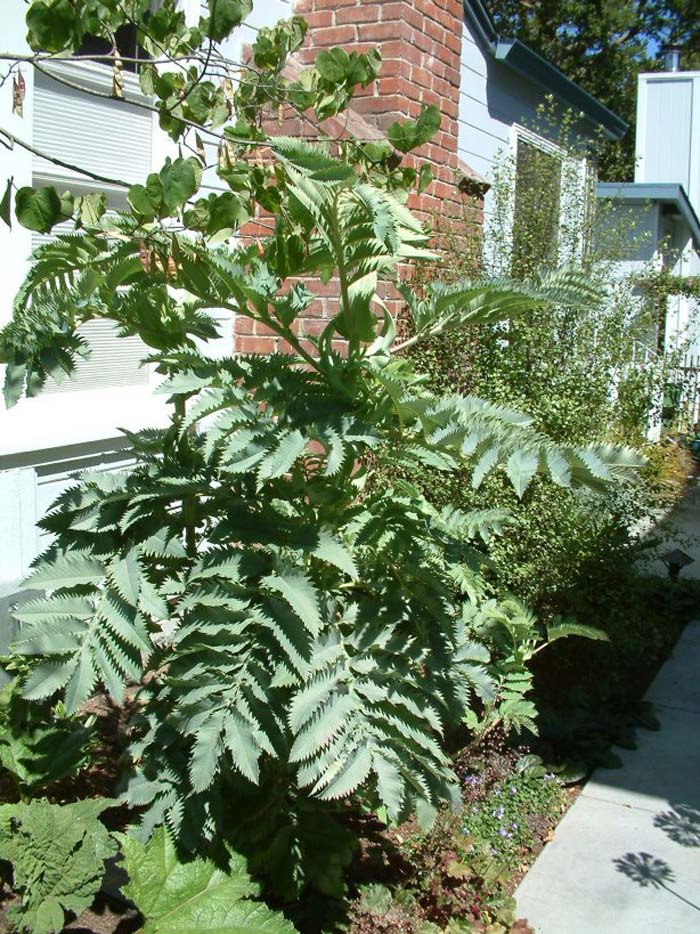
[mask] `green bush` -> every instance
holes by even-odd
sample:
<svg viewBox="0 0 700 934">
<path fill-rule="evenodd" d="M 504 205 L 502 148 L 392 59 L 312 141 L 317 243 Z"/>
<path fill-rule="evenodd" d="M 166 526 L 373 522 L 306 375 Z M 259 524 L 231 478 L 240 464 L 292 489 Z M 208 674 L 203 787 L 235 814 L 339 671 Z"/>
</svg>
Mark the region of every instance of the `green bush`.
<svg viewBox="0 0 700 934">
<path fill-rule="evenodd" d="M 472 625 L 470 610 L 483 598 L 477 544 L 503 526 L 502 510 L 434 508 L 410 480 L 430 466 L 446 475 L 466 469 L 477 483 L 499 469 L 520 496 L 539 474 L 568 487 L 598 487 L 633 474 L 641 460 L 629 449 L 552 442 L 523 415 L 473 396 L 431 392 L 402 350 L 464 324 L 495 324 L 533 309 L 595 307 L 600 298 L 585 276 L 570 270 L 533 277 L 529 283 L 475 281 L 434 285 L 420 293 L 396 281 L 396 271 L 408 260 L 432 260 L 428 234 L 404 205 L 425 174 L 396 164 L 395 155 L 425 143 L 439 129 L 437 107 L 387 131 L 393 145 L 317 142 L 265 135 L 264 108 L 290 106 L 322 120 L 343 110 L 356 85 L 368 85 L 380 67 L 377 54 L 325 50 L 300 78 L 285 78 L 285 58 L 303 43 L 305 25 L 295 19 L 259 34 L 250 59 L 257 64 L 228 95 L 196 70 L 141 69 L 143 90 L 157 98 L 163 128 L 197 155 L 179 156 L 128 190 L 128 210 L 107 214 L 105 200 L 24 188 L 14 199 L 19 223 L 45 231 L 70 216 L 77 231 L 40 246 L 0 342 L 8 404 L 40 391 L 48 379 L 71 373 L 84 346 L 78 328 L 89 320 L 110 320 L 122 336 L 139 335 L 163 381 L 159 390 L 170 406 L 166 428 L 127 434 L 136 464 L 124 471 L 84 475 L 60 497 L 41 525 L 53 541 L 23 585 L 44 594 L 20 608 L 25 624 L 13 648 L 25 661 L 23 699 L 40 704 L 59 695 L 70 715 L 103 690 L 119 705 L 129 685 L 137 684 L 125 800 L 138 811 L 143 842 L 167 824 L 181 849 L 203 854 L 214 844 L 241 852 L 278 898 L 291 902 L 309 887 L 339 898 L 355 839 L 340 819 L 349 802 L 398 823 L 415 812 L 425 824 L 459 795 L 443 736 L 494 694 L 488 647 Z M 142 0 L 95 19 L 89 0 L 75 0 L 75 17 L 53 21 L 52 47 L 71 52 L 95 28 L 105 40 L 132 12 L 146 51 L 190 57 L 194 48 L 205 71 L 211 59 L 210 41 L 228 36 L 251 4 L 233 3 L 192 29 L 170 2 L 149 19 Z M 276 337 L 289 354 L 218 359 L 207 355 L 206 342 L 217 335 L 212 315 L 224 312 Z M 338 280 L 338 306 L 320 334 L 303 338 L 297 326 L 330 278 Z M 200 196 L 206 154 L 196 129 L 216 133 L 225 122 L 217 172 L 230 191 Z M 401 340 L 380 296 L 386 280 L 401 288 L 411 319 L 411 338 Z M 235 238 L 242 224 L 262 211 L 270 215 L 269 236 L 253 244 Z M 41 46 L 52 8 L 38 1 L 30 6 L 30 43 Z M 380 469 L 407 472 L 392 485 L 372 482 Z"/>
<path fill-rule="evenodd" d="M 496 590 L 509 591 L 545 615 L 577 613 L 575 594 L 599 589 L 607 565 L 635 562 L 640 534 L 658 510 L 673 503 L 683 490 L 680 479 L 661 446 L 646 445 L 647 425 L 664 378 L 662 369 L 653 362 L 654 348 L 645 348 L 657 325 L 658 308 L 640 297 L 636 278 L 631 278 L 621 261 L 646 242 L 633 212 L 613 214 L 611 205 L 595 201 L 590 177 L 581 178 L 581 158 L 586 154 L 576 142 L 573 117 L 564 118 L 549 104 L 541 109 L 535 128 L 557 148 L 546 152 L 529 145 L 525 177 L 514 156 L 505 155 L 495 168 L 481 269 L 489 275 L 522 278 L 563 260 L 583 263 L 590 280 L 607 298 L 600 306 L 575 312 L 562 306 L 528 309 L 507 323 L 465 327 L 457 337 L 442 335 L 411 350 L 412 357 L 434 392 L 461 391 L 483 393 L 502 404 L 519 406 L 533 414 L 535 426 L 561 441 L 580 443 L 611 440 L 644 447 L 652 462 L 640 481 L 593 497 L 565 489 L 546 478 L 537 478 L 519 502 L 500 476 L 494 475 L 475 493 L 464 473 L 445 478 L 433 470 L 420 476 L 421 489 L 431 502 L 473 508 L 475 501 L 510 510 L 512 522 L 505 535 L 488 543 L 488 555 L 493 564 Z M 436 221 L 446 255 L 438 271 L 425 265 L 416 280 L 425 284 L 435 275 L 458 277 L 475 269 L 474 257 L 464 250 L 457 232 Z"/>
</svg>

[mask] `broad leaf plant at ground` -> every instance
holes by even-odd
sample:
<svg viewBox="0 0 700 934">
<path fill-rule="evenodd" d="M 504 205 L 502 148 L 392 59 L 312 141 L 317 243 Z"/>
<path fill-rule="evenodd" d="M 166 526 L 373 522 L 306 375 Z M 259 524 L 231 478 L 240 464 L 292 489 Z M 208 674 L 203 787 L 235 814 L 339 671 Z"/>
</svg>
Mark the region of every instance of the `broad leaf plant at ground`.
<svg viewBox="0 0 700 934">
<path fill-rule="evenodd" d="M 39 246 L 0 341 L 8 406 L 71 374 L 86 352 L 81 325 L 102 318 L 146 344 L 170 413 L 167 428 L 127 433 L 135 464 L 125 470 L 81 475 L 40 523 L 52 541 L 23 584 L 36 595 L 13 611 L 21 626 L 8 667 L 15 673 L 8 730 L 27 704 L 70 740 L 72 728 L 92 730 L 89 712 L 104 703 L 121 712 L 119 787 L 92 803 L 66 801 L 36 797 L 46 785 L 33 743 L 43 741 L 33 720 L 19 786 L 25 800 L 0 814 L 0 857 L 7 862 L 16 929 L 53 930 L 85 904 L 101 882 L 94 863 L 117 852 L 129 879 L 121 893 L 138 907 L 143 932 L 167 934 L 183 911 L 199 931 L 363 931 L 365 901 L 343 910 L 342 899 L 359 891 L 349 872 L 369 823 L 427 834 L 464 808 L 455 748 L 531 722 L 529 662 L 547 643 L 568 635 L 601 637 L 599 632 L 561 618 L 543 625 L 517 600 L 493 597 L 482 543 L 508 529 L 508 512 L 476 501 L 467 509 L 433 505 L 416 482 L 427 469 L 468 478 L 474 490 L 497 474 L 521 498 L 538 478 L 573 490 L 604 490 L 635 473 L 645 461 L 628 447 L 554 440 L 509 404 L 431 388 L 407 350 L 466 325 L 491 325 L 555 307 L 582 310 L 603 300 L 587 276 L 568 267 L 519 281 L 471 279 L 417 289 L 396 281 L 397 269 L 417 261 L 434 262 L 429 233 L 406 208 L 408 193 L 430 176 L 402 158 L 428 141 L 440 125 L 436 107 L 389 129 L 387 142 L 270 136 L 266 117 L 289 107 L 314 125 L 345 110 L 356 87 L 371 84 L 381 64 L 377 52 L 323 51 L 313 66 L 287 76 L 284 65 L 304 41 L 305 23 L 296 18 L 259 33 L 244 67 L 227 59 L 223 43 L 251 10 L 251 0 L 212 0 L 197 26 L 190 26 L 173 0 L 164 0 L 151 15 L 149 0 L 35 0 L 26 7 L 30 55 L 11 64 L 13 72 L 77 56 L 86 35 L 107 40 L 117 100 L 125 95 L 115 31 L 133 22 L 148 60 L 140 69 L 141 86 L 178 151 L 140 184 L 127 186 L 128 210 L 115 211 L 104 196 L 8 186 L 2 213 L 39 233 L 71 219 L 76 229 Z M 515 918 L 491 891 L 499 874 L 482 851 L 496 829 L 482 822 L 479 841 L 468 840 L 460 823 L 460 858 L 434 870 L 460 897 L 434 904 L 418 883 L 407 887 L 414 920 L 386 930 L 507 931 Z M 278 337 L 285 355 L 215 357 L 206 346 L 218 334 L 213 315 L 241 316 Z M 330 280 L 338 283 L 338 301 L 318 336 L 301 339 L 294 324 Z M 380 296 L 392 281 L 399 288 L 411 323 L 403 338 Z M 80 821 L 96 821 L 118 792 L 123 816 L 89 842 Z M 50 824 L 74 835 L 49 856 L 32 843 Z M 71 872 L 44 893 L 44 862 L 53 874 L 62 859 Z M 227 190 L 201 194 L 204 169 L 216 171 Z M 56 778 L 67 779 L 84 765 L 77 756 Z M 402 902 L 396 887 L 371 902 Z M 245 236 L 250 218 L 265 235 Z M 523 790 L 522 808 L 540 793 Z M 462 885 L 471 872 L 483 887 Z"/>
</svg>

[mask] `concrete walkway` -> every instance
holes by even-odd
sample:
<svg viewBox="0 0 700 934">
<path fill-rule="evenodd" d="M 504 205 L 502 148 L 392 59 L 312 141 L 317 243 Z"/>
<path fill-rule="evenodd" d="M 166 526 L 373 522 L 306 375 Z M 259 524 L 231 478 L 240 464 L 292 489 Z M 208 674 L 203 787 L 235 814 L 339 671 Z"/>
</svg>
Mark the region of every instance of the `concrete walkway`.
<svg viewBox="0 0 700 934">
<path fill-rule="evenodd" d="M 660 539 L 659 554 L 679 548 L 693 559 L 693 563 L 682 570 L 682 578 L 700 579 L 700 485 L 694 482 L 689 487 L 683 499 L 673 511 L 661 524 L 650 531 L 648 537 Z M 644 571 L 664 576 L 668 574 L 667 568 L 658 560 L 642 561 L 641 566 Z"/>
<path fill-rule="evenodd" d="M 615 750 L 624 762 L 622 770 L 597 770 L 516 892 L 519 917 L 526 917 L 540 934 L 700 934 L 700 620 L 689 625 L 647 694 L 661 723 L 660 732 L 638 731 L 638 750 Z"/>
</svg>

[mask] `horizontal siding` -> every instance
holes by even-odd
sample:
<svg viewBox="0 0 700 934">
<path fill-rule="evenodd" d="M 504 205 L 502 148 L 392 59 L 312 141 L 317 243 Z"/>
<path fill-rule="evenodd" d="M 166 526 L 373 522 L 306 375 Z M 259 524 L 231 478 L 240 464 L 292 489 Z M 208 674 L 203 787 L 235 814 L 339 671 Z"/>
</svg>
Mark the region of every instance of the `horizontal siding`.
<svg viewBox="0 0 700 934">
<path fill-rule="evenodd" d="M 511 146 L 513 124 L 523 125 L 534 129 L 537 119 L 537 109 L 545 100 L 545 92 L 539 86 L 492 59 L 476 41 L 465 22 L 463 31 L 461 65 L 459 111 L 459 154 L 473 168 L 489 177 L 497 157 Z"/>
<path fill-rule="evenodd" d="M 460 84 L 458 139 L 458 151 L 461 158 L 474 169 L 489 178 L 497 153 L 509 147 L 512 122 L 494 115 L 489 106 L 490 82 L 494 79 L 490 72 L 486 53 L 478 46 L 465 23 L 463 31 Z"/>
<path fill-rule="evenodd" d="M 151 169 L 152 112 L 95 97 L 66 87 L 37 72 L 35 79 L 33 139 L 36 148 L 50 153 L 63 161 L 78 165 L 98 174 L 115 177 L 130 183 L 142 181 Z M 33 165 L 34 174 L 56 173 L 57 166 L 35 155 Z M 60 173 L 69 179 L 82 177 L 68 169 L 60 168 Z"/>
<path fill-rule="evenodd" d="M 59 383 L 52 380 L 48 381 L 43 391 L 48 394 L 124 386 L 148 385 L 150 377 L 148 368 L 140 365 L 149 350 L 139 337 L 135 336 L 120 338 L 113 322 L 106 320 L 94 320 L 82 325 L 77 331 L 90 348 L 89 358 L 79 361 L 74 374 Z"/>
</svg>

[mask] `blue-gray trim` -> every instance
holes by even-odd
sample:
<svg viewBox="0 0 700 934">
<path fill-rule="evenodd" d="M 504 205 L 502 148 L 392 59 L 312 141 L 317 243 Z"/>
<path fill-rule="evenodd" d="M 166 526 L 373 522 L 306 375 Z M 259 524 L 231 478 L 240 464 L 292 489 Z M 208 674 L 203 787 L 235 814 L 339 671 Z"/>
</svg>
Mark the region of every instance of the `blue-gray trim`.
<svg viewBox="0 0 700 934">
<path fill-rule="evenodd" d="M 673 205 L 686 223 L 691 233 L 696 251 L 700 249 L 700 221 L 693 207 L 683 186 L 678 183 L 633 183 L 614 182 L 610 183 L 598 183 L 597 188 L 597 196 L 602 199 L 641 203 L 648 202 L 654 202 Z"/>
<path fill-rule="evenodd" d="M 482 0 L 464 0 L 464 16 L 482 45 L 493 58 L 520 74 L 535 82 L 569 106 L 603 129 L 604 133 L 610 138 L 618 140 L 624 136 L 628 129 L 628 124 L 599 101 L 568 78 L 557 68 L 519 40 L 500 36 L 486 7 Z"/>
</svg>

